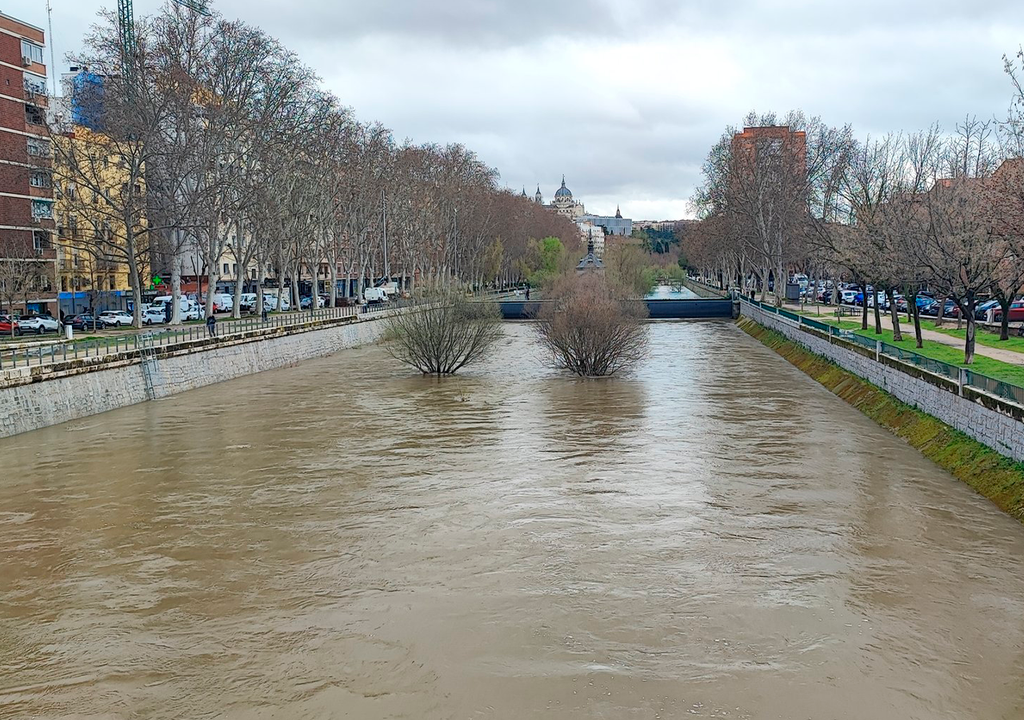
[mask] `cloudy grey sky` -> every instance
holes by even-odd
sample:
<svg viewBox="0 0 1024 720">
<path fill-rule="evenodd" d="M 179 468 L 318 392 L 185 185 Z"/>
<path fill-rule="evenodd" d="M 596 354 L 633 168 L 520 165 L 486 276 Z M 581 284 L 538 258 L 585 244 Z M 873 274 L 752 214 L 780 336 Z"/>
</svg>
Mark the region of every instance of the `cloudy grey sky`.
<svg viewBox="0 0 1024 720">
<path fill-rule="evenodd" d="M 538 183 L 549 200 L 565 174 L 568 186 L 591 212 L 611 213 L 619 203 L 624 214 L 639 220 L 683 217 L 704 156 L 727 124 L 738 124 L 747 111 L 802 109 L 832 124 L 852 123 L 858 136 L 922 128 L 936 121 L 948 127 L 966 115 L 1004 116 L 1011 96 L 1000 58 L 1024 43 L 1024 15 L 1017 0 L 863 0 L 853 3 L 824 0 L 297 0 L 211 0 L 220 14 L 259 25 L 298 53 L 360 118 L 380 120 L 401 137 L 423 142 L 463 142 L 501 172 L 503 184 L 532 194 Z M 115 5 L 116 0 L 52 0 L 56 57 L 74 50 L 99 7 Z M 0 11 L 45 27 L 45 0 L 0 0 Z M 135 0 L 136 15 L 153 12 L 163 0 Z"/>
</svg>

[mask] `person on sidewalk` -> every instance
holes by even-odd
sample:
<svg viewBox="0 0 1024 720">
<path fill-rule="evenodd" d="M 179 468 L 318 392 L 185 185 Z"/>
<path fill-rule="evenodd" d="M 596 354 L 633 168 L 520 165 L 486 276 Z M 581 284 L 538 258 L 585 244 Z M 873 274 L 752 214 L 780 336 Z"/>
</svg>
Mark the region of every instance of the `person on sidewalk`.
<svg viewBox="0 0 1024 720">
<path fill-rule="evenodd" d="M 216 317 L 212 314 L 206 319 L 206 324 L 209 335 L 216 338 Z"/>
</svg>

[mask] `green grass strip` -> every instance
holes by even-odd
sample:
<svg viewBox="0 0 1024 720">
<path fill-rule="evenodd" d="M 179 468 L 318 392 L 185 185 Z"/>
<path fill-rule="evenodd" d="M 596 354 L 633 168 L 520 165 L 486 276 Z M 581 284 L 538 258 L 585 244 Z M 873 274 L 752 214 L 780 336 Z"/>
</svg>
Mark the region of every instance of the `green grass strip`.
<svg viewBox="0 0 1024 720">
<path fill-rule="evenodd" d="M 884 391 L 772 330 L 767 329 L 747 317 L 736 322 L 740 328 L 877 423 L 902 438 L 928 458 L 993 502 L 1000 508 L 1024 523 L 1024 464 L 1006 457 L 933 417 L 902 402 Z"/>
</svg>

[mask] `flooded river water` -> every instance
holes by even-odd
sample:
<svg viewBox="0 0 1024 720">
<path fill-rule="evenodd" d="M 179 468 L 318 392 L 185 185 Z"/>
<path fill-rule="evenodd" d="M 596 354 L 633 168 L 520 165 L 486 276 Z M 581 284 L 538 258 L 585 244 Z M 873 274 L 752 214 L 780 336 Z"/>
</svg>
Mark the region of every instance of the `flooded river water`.
<svg viewBox="0 0 1024 720">
<path fill-rule="evenodd" d="M 652 357 L 633 378 L 580 382 L 547 369 L 526 325 L 506 325 L 506 343 L 490 362 L 443 383 L 414 376 L 374 346 L 0 441 L 0 717 L 7 719 L 92 718 L 418 718 L 755 718 L 807 720 L 994 720 L 1024 717 L 1024 528 L 728 323 L 652 324 Z"/>
</svg>

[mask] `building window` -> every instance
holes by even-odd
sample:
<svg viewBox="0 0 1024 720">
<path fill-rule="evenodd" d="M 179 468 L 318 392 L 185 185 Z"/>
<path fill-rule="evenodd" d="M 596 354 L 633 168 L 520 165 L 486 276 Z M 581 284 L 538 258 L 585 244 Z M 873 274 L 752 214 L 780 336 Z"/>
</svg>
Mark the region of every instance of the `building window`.
<svg viewBox="0 0 1024 720">
<path fill-rule="evenodd" d="M 45 110 L 37 105 L 26 103 L 25 106 L 26 122 L 35 125 L 45 125 Z"/>
<path fill-rule="evenodd" d="M 51 153 L 51 150 L 49 141 L 44 139 L 31 137 L 27 139 L 28 154 L 40 157 L 49 157 Z"/>
<path fill-rule="evenodd" d="M 53 219 L 53 210 L 52 201 L 38 200 L 32 200 L 31 207 L 32 217 L 36 219 Z"/>
<path fill-rule="evenodd" d="M 223 267 L 223 274 L 228 276 L 229 272 L 229 264 L 224 262 Z"/>
<path fill-rule="evenodd" d="M 49 173 L 36 171 L 31 173 L 30 178 L 30 186 L 38 188 L 50 188 L 52 183 Z"/>
<path fill-rule="evenodd" d="M 22 57 L 32 62 L 42 64 L 43 62 L 44 52 L 43 47 L 26 40 L 21 40 L 21 47 Z"/>
<path fill-rule="evenodd" d="M 48 231 L 42 230 L 33 230 L 33 246 L 36 251 L 44 251 L 52 249 L 52 240 L 51 235 Z"/>
<path fill-rule="evenodd" d="M 46 95 L 47 89 L 46 79 L 26 73 L 25 72 L 23 81 L 25 90 L 30 94 L 39 95 Z"/>
</svg>

